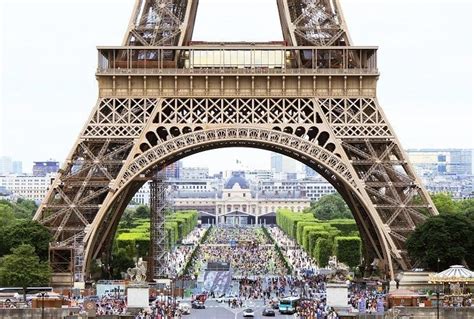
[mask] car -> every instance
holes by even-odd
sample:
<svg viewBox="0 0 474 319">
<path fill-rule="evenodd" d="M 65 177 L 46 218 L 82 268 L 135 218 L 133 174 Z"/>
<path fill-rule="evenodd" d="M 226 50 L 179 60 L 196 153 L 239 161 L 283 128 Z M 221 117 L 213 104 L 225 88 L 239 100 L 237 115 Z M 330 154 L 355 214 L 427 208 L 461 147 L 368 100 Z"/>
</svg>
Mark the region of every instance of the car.
<svg viewBox="0 0 474 319">
<path fill-rule="evenodd" d="M 187 303 L 180 303 L 178 307 L 178 308 L 181 312 L 181 313 L 185 315 L 190 314 L 190 312 L 191 306 Z"/>
<path fill-rule="evenodd" d="M 271 305 L 271 308 L 277 310 L 279 309 L 279 303 L 277 300 L 275 303 L 274 301 Z"/>
<path fill-rule="evenodd" d="M 254 317 L 254 310 L 249 308 L 247 310 L 246 308 L 243 312 L 243 317 Z"/>
<path fill-rule="evenodd" d="M 264 308 L 262 312 L 262 316 L 273 316 L 274 318 L 275 314 L 275 311 L 271 308 Z"/>
<path fill-rule="evenodd" d="M 193 301 L 191 306 L 192 306 L 193 309 L 205 309 L 205 306 L 203 302 L 199 301 L 195 301 L 197 300 Z"/>
<path fill-rule="evenodd" d="M 235 294 L 231 294 L 226 296 L 222 299 L 226 302 L 230 301 L 232 302 L 233 300 L 237 300 L 240 298 Z"/>
<path fill-rule="evenodd" d="M 203 293 L 196 295 L 195 299 L 199 301 L 204 302 L 207 300 L 208 296 L 206 293 Z"/>
<path fill-rule="evenodd" d="M 83 299 L 90 301 L 98 302 L 100 299 L 100 297 L 96 295 L 89 295 L 91 296 L 87 296 Z"/>
</svg>

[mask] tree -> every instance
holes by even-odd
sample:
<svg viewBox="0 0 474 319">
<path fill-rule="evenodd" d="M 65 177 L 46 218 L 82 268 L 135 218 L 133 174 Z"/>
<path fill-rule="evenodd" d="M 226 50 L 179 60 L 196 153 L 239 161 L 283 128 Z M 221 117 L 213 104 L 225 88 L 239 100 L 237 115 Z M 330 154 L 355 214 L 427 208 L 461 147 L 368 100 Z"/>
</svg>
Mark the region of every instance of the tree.
<svg viewBox="0 0 474 319">
<path fill-rule="evenodd" d="M 133 257 L 128 253 L 126 249 L 122 248 L 114 247 L 115 248 L 112 254 L 112 258 L 110 262 L 112 279 L 123 279 L 121 275 L 121 273 L 126 271 L 129 268 L 133 267 L 134 265 Z"/>
<path fill-rule="evenodd" d="M 49 243 L 51 240 L 51 235 L 47 228 L 35 221 L 29 220 L 19 220 L 4 228 L 2 242 L 0 245 L 0 256 L 8 253 L 13 248 L 23 244 L 29 244 L 33 246 L 36 252 L 42 261 L 48 260 L 48 251 Z"/>
<path fill-rule="evenodd" d="M 144 205 L 139 205 L 135 210 L 135 217 L 138 218 L 150 218 L 150 209 L 149 207 Z"/>
<path fill-rule="evenodd" d="M 409 255 L 413 261 L 418 262 L 420 266 L 433 270 L 437 270 L 437 260 L 440 259 L 440 267 L 443 269 L 455 264 L 462 264 L 474 267 L 474 237 L 474 221 L 461 214 L 439 214 L 441 215 L 431 217 L 423 224 L 417 227 L 408 239 L 406 243 Z"/>
<path fill-rule="evenodd" d="M 340 219 L 353 218 L 352 214 L 342 198 L 339 194 L 331 194 L 322 196 L 317 202 L 313 202 L 310 209 L 311 211 L 317 219 L 322 220 Z"/>
<path fill-rule="evenodd" d="M 131 209 L 127 208 L 124 212 L 121 219 L 120 224 L 121 227 L 127 228 L 132 227 L 134 219 L 134 216 L 135 212 Z"/>
<path fill-rule="evenodd" d="M 457 213 L 459 210 L 457 206 L 457 204 L 453 199 L 451 195 L 447 193 L 439 193 L 435 194 L 432 194 L 431 197 L 434 204 L 440 213 Z"/>
<path fill-rule="evenodd" d="M 15 202 L 14 209 L 15 217 L 18 219 L 32 219 L 38 207 L 34 201 L 20 198 Z"/>
<path fill-rule="evenodd" d="M 12 253 L 3 257 L 0 261 L 0 282 L 2 286 L 15 286 L 23 288 L 24 301 L 26 302 L 26 288 L 30 286 L 46 286 L 49 282 L 51 274 L 51 270 L 46 262 L 41 262 L 39 258 L 35 253 L 34 246 L 24 244 L 12 249 Z"/>
<path fill-rule="evenodd" d="M 7 202 L 3 201 L 1 202 L 0 203 L 0 227 L 3 227 L 10 224 L 14 221 L 15 218 L 12 206 Z"/>
<path fill-rule="evenodd" d="M 459 212 L 463 214 L 472 220 L 474 220 L 474 199 L 472 198 L 468 199 L 461 200 L 458 204 Z"/>
</svg>

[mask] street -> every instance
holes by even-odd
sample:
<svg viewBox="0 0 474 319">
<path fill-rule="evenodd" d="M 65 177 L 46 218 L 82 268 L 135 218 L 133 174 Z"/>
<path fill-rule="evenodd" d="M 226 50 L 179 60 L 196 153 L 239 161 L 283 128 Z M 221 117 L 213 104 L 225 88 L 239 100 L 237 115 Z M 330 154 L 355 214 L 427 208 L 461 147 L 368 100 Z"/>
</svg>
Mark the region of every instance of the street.
<svg viewBox="0 0 474 319">
<path fill-rule="evenodd" d="M 254 301 L 250 301 L 244 304 L 244 306 L 240 308 L 231 308 L 225 303 L 219 303 L 213 300 L 208 300 L 205 304 L 207 309 L 192 309 L 190 315 L 183 316 L 184 319 L 196 319 L 200 318 L 213 319 L 222 319 L 243 318 L 243 310 L 250 308 L 254 310 L 255 314 L 254 318 L 280 318 L 291 319 L 294 317 L 291 315 L 280 315 L 278 311 L 279 310 L 275 310 L 276 317 L 266 317 L 262 316 L 263 304 L 261 300 Z"/>
</svg>

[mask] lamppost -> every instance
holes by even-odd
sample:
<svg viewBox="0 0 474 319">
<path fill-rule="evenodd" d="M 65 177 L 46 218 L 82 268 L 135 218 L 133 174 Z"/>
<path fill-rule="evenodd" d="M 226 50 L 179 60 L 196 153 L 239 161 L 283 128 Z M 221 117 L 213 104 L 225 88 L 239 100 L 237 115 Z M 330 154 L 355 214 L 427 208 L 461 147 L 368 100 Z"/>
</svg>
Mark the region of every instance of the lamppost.
<svg viewBox="0 0 474 319">
<path fill-rule="evenodd" d="M 436 285 L 437 303 L 437 319 L 441 318 L 440 317 L 440 304 L 439 306 L 440 300 L 439 282 L 438 280 Z M 437 273 L 439 273 L 439 268 L 440 258 L 438 258 L 437 261 Z"/>
<path fill-rule="evenodd" d="M 139 245 L 137 242 L 136 247 L 136 254 L 137 254 L 136 258 L 136 262 L 138 263 L 139 257 Z"/>
<path fill-rule="evenodd" d="M 45 292 L 41 292 L 42 301 L 41 304 L 41 318 L 44 319 L 44 302 Z"/>
</svg>

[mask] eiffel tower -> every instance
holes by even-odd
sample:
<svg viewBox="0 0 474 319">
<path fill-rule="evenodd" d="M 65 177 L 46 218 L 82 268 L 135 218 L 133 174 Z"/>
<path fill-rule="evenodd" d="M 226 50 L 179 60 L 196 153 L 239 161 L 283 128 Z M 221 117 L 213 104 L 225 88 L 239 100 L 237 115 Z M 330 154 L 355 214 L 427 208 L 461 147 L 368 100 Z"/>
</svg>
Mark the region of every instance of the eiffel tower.
<svg viewBox="0 0 474 319">
<path fill-rule="evenodd" d="M 167 165 L 192 154 L 222 147 L 253 147 L 285 154 L 313 168 L 336 188 L 351 209 L 363 239 L 364 260 L 369 263 L 376 259 L 387 277 L 393 279 L 397 271 L 413 267 L 405 248 L 405 242 L 410 233 L 429 216 L 438 214 L 436 209 L 412 167 L 376 97 L 377 82 L 379 74 L 377 67 L 377 47 L 353 46 L 338 0 L 277 0 L 284 41 L 263 43 L 224 43 L 192 42 L 192 35 L 199 0 L 136 0 L 122 46 L 98 48 L 98 65 L 96 76 L 99 87 L 98 100 L 34 218 L 48 228 L 54 237 L 50 245 L 50 263 L 53 269 L 53 284 L 68 284 L 88 278 L 92 263 L 109 252 L 121 215 L 136 191 L 158 171 Z"/>
</svg>

